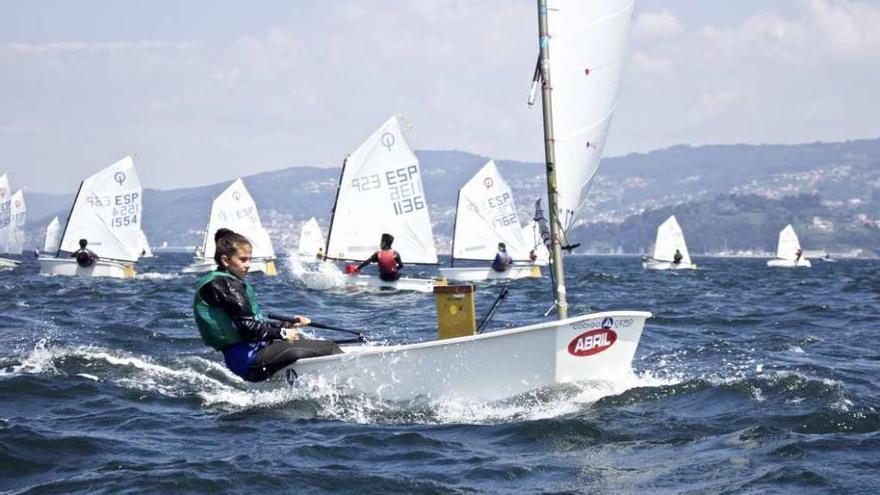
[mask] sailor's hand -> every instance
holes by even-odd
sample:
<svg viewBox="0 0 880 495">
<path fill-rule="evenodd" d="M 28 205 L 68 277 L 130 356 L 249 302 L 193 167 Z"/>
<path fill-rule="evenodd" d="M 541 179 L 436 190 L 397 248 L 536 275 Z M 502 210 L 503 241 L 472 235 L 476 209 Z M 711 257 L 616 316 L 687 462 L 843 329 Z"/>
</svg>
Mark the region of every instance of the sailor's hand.
<svg viewBox="0 0 880 495">
<path fill-rule="evenodd" d="M 299 328 L 304 326 L 308 326 L 311 322 L 309 318 L 299 315 L 295 315 L 292 321 L 289 326 L 291 328 Z"/>
<path fill-rule="evenodd" d="M 301 335 L 295 329 L 289 328 L 284 328 L 281 332 L 282 338 L 288 341 L 295 341 L 300 339 Z"/>
</svg>

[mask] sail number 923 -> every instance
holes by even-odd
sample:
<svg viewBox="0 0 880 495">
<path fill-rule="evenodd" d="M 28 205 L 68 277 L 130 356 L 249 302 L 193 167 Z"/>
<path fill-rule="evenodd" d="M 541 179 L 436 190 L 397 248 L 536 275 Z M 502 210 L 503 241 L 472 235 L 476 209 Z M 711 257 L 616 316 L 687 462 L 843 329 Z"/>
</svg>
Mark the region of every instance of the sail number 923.
<svg viewBox="0 0 880 495">
<path fill-rule="evenodd" d="M 416 180 L 419 173 L 417 165 L 408 166 L 386 171 L 384 174 L 374 174 L 357 177 L 352 180 L 352 188 L 360 192 L 382 189 L 387 189 L 395 215 L 402 215 L 426 208 L 420 182 Z"/>
</svg>

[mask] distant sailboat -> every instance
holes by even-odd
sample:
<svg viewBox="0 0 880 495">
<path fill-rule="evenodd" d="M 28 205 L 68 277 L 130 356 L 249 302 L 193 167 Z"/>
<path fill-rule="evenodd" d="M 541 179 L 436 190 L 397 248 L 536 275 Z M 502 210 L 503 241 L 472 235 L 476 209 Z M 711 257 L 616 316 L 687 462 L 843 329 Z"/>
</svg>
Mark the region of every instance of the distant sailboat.
<svg viewBox="0 0 880 495">
<path fill-rule="evenodd" d="M 58 217 L 57 216 L 47 225 L 42 252 L 47 253 L 56 252 L 60 248 L 62 232 Z"/>
<path fill-rule="evenodd" d="M 394 237 L 393 249 L 399 251 L 403 264 L 437 264 L 437 257 L 427 203 L 423 187 L 419 162 L 403 136 L 398 118 L 393 115 L 344 161 L 327 240 L 326 257 L 330 260 L 365 260 L 378 250 L 381 235 L 386 232 Z M 430 292 L 435 284 L 435 280 L 404 277 L 392 282 L 381 280 L 378 276 L 362 275 L 345 276 L 345 285 Z"/>
<path fill-rule="evenodd" d="M 323 250 L 325 246 L 325 240 L 319 225 L 316 219 L 312 217 L 302 226 L 300 236 L 298 248 L 298 255 L 301 261 L 305 261 L 319 258 L 319 252 L 322 259 L 323 257 Z"/>
<path fill-rule="evenodd" d="M 767 266 L 772 267 L 811 267 L 811 262 L 803 256 L 801 246 L 798 238 L 792 226 L 789 223 L 779 234 L 776 258 L 767 262 Z"/>
<path fill-rule="evenodd" d="M 685 241 L 684 236 L 675 216 L 671 216 L 658 227 L 654 250 L 652 257 L 644 259 L 642 264 L 644 268 L 654 270 L 669 270 L 694 269 L 698 267 L 692 263 Z M 675 261 L 677 251 L 680 255 L 679 263 Z"/>
<path fill-rule="evenodd" d="M 145 233 L 141 228 L 139 235 L 139 258 L 151 258 L 154 256 Z"/>
<path fill-rule="evenodd" d="M 89 277 L 132 278 L 135 274 L 134 265 L 139 255 L 139 239 L 142 216 L 142 188 L 131 157 L 127 157 L 83 180 L 81 184 L 65 226 L 59 247 L 54 256 L 42 256 L 38 259 L 42 274 Z M 69 255 L 79 249 L 79 239 L 86 239 L 90 250 L 100 258 L 89 266 L 81 266 Z"/>
<path fill-rule="evenodd" d="M 187 272 L 204 272 L 213 270 L 216 266 L 214 259 L 215 248 L 214 235 L 219 228 L 228 228 L 250 240 L 252 245 L 252 257 L 250 267 L 250 272 L 262 272 L 270 276 L 278 275 L 275 265 L 275 254 L 269 234 L 262 226 L 256 204 L 241 179 L 237 179 L 213 201 L 210 218 L 206 229 L 200 257 L 196 257 L 195 262 L 182 271 Z"/>
<path fill-rule="evenodd" d="M 493 160 L 489 160 L 459 191 L 452 245 L 452 267 L 439 269 L 441 276 L 451 280 L 474 281 L 493 279 L 515 279 L 541 276 L 539 265 L 531 263 L 530 256 L 534 245 L 527 242 L 523 228 L 520 223 L 512 190 L 501 174 Z M 487 264 L 495 258 L 499 242 L 504 242 L 507 252 L 515 263 L 503 272 L 495 271 Z M 455 262 L 460 260 L 483 261 L 483 266 L 455 267 Z"/>
<path fill-rule="evenodd" d="M 25 221 L 26 207 L 21 189 L 11 195 L 10 183 L 6 174 L 0 176 L 0 254 L 21 255 L 23 240 L 23 229 Z M 14 268 L 20 264 L 19 260 L 0 258 L 0 268 Z"/>
</svg>

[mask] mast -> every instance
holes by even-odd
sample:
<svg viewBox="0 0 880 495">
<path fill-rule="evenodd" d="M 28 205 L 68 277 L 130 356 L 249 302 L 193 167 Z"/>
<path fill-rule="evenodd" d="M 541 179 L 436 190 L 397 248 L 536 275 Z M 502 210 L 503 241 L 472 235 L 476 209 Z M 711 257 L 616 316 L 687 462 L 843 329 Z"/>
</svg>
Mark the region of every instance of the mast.
<svg viewBox="0 0 880 495">
<path fill-rule="evenodd" d="M 331 238 L 334 221 L 343 179 L 348 158 L 347 155 L 343 162 L 341 169 L 333 208 L 331 212 L 331 217 L 327 237 L 325 242 L 324 259 L 336 259 L 334 258 L 330 258 L 329 246 Z"/>
<path fill-rule="evenodd" d="M 461 197 L 461 189 L 459 189 L 456 205 L 456 211 L 454 219 L 453 232 L 451 250 L 450 267 L 454 267 L 455 256 L 455 252 L 456 230 L 457 226 L 458 210 L 460 205 Z"/>
<path fill-rule="evenodd" d="M 61 247 L 63 245 L 69 223 L 76 204 L 84 183 L 82 180 L 81 182 L 66 220 L 65 227 L 63 231 L 60 239 L 59 244 L 55 257 L 60 259 Z"/>
<path fill-rule="evenodd" d="M 568 318 L 568 309 L 564 276 L 563 258 L 561 248 L 561 240 L 560 224 L 558 220 L 558 195 L 556 173 L 552 104 L 552 87 L 549 60 L 550 56 L 550 36 L 548 26 L 548 11 L 547 0 L 538 0 L 539 37 L 540 51 L 538 67 L 542 84 L 541 90 L 543 113 L 543 126 L 545 141 L 545 155 L 547 186 L 549 217 L 551 236 L 551 252 L 555 302 L 558 309 L 558 318 L 562 320 Z"/>
</svg>

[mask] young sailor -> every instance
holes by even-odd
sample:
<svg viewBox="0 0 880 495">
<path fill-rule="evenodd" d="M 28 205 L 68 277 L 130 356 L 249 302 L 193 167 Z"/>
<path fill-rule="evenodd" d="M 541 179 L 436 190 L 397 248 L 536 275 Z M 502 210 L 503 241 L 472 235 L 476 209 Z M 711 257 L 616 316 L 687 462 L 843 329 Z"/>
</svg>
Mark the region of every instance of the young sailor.
<svg viewBox="0 0 880 495">
<path fill-rule="evenodd" d="M 679 249 L 676 249 L 673 258 L 673 264 L 677 264 L 675 265 L 681 264 L 682 260 L 683 260 L 683 256 Z"/>
<path fill-rule="evenodd" d="M 293 325 L 270 322 L 263 319 L 254 291 L 244 280 L 250 265 L 252 246 L 247 238 L 228 229 L 220 228 L 215 235 L 216 250 L 214 258 L 217 264 L 216 269 L 199 280 L 193 304 L 194 317 L 201 336 L 206 345 L 223 352 L 226 365 L 234 373 L 247 381 L 256 382 L 265 380 L 278 371 L 300 359 L 338 353 L 342 352 L 336 344 L 330 341 L 302 339 L 295 329 L 309 324 L 310 320 L 303 316 L 295 316 Z"/>
<path fill-rule="evenodd" d="M 84 268 L 86 268 L 92 265 L 99 259 L 97 255 L 86 247 L 88 243 L 87 239 L 79 239 L 79 249 L 75 251 L 71 254 L 71 257 L 75 258 L 78 265 Z"/>
<path fill-rule="evenodd" d="M 503 272 L 509 269 L 512 263 L 512 259 L 506 251 L 506 245 L 502 242 L 498 242 L 498 251 L 492 263 L 492 269 L 497 272 Z"/>
<path fill-rule="evenodd" d="M 354 274 L 359 273 L 361 269 L 373 262 L 378 264 L 380 279 L 387 282 L 392 282 L 398 280 L 401 275 L 399 270 L 404 266 L 399 253 L 391 248 L 394 238 L 391 234 L 383 233 L 380 242 L 380 250 L 376 252 L 369 258 L 356 267 Z"/>
</svg>

